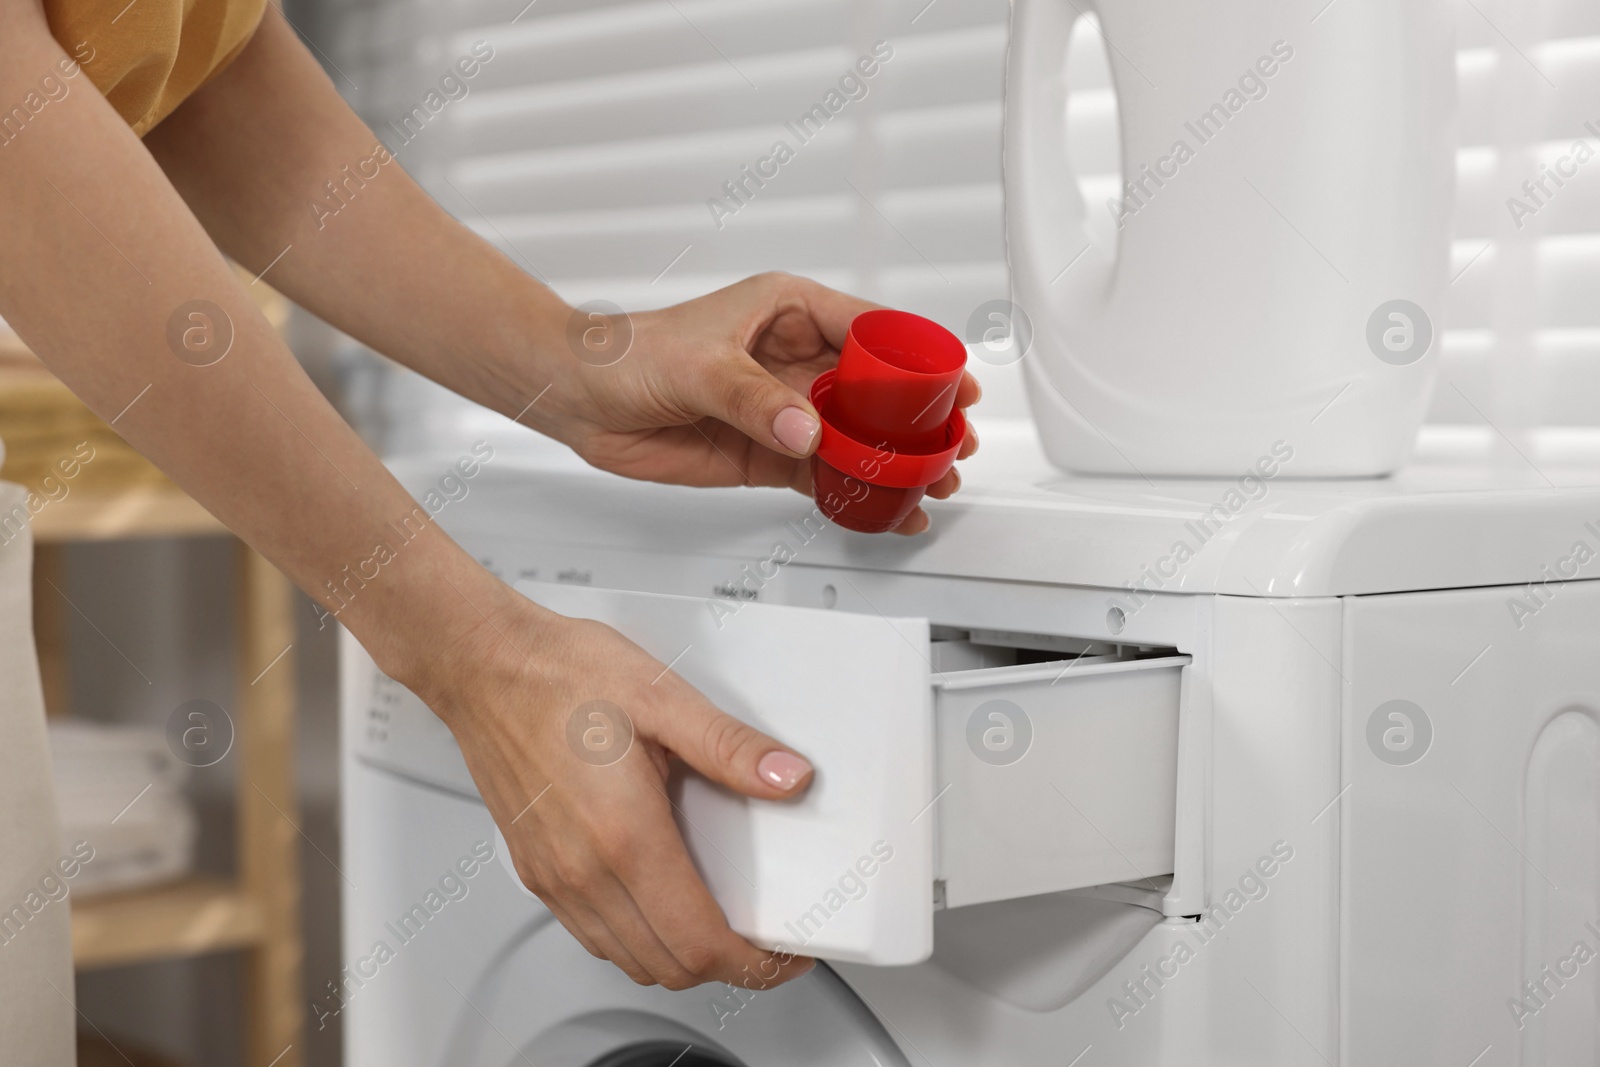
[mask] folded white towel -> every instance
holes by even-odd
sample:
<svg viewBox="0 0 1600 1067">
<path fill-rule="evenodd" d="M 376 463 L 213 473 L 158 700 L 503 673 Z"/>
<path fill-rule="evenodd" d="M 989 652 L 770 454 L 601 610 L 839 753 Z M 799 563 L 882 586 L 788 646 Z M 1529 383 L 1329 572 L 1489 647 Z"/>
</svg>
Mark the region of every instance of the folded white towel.
<svg viewBox="0 0 1600 1067">
<path fill-rule="evenodd" d="M 137 888 L 174 878 L 192 870 L 198 822 L 183 788 L 191 769 L 169 750 L 164 732 L 157 728 L 65 719 L 49 722 L 52 763 L 60 813 L 63 855 L 73 851 L 78 842 L 87 842 L 95 851 L 74 883 L 74 892 L 86 893 Z"/>
</svg>

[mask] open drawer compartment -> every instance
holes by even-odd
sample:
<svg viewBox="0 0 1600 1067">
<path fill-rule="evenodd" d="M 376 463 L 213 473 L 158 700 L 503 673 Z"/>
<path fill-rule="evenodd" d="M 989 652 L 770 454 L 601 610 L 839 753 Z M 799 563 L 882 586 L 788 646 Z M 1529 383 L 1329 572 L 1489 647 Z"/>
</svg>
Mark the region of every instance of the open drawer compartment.
<svg viewBox="0 0 1600 1067">
<path fill-rule="evenodd" d="M 933 674 L 937 807 L 937 868 L 945 906 L 956 907 L 1120 881 L 1154 887 L 1156 877 L 1173 872 L 1176 801 L 1178 714 L 1182 669 L 1189 657 L 1085 654 L 1074 658 Z"/>
<path fill-rule="evenodd" d="M 680 827 L 698 868 L 735 930 L 762 946 L 849 962 L 908 965 L 931 955 L 936 892 L 952 907 L 1115 882 L 1140 882 L 1173 872 L 1180 678 L 1187 656 L 996 650 L 967 641 L 933 641 L 929 620 L 525 582 L 516 588 L 553 611 L 608 623 L 650 652 L 726 711 L 780 739 L 810 759 L 817 771 L 807 794 L 789 803 L 740 797 L 680 768 L 670 788 Z"/>
</svg>

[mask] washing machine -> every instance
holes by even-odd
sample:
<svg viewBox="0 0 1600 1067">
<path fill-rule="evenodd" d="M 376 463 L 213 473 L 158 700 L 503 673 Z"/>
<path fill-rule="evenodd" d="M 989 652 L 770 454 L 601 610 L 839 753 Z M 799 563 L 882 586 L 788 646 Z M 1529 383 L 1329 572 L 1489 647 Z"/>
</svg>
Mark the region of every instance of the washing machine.
<svg viewBox="0 0 1600 1067">
<path fill-rule="evenodd" d="M 823 522 L 811 502 L 791 492 L 645 485 L 500 448 L 467 479 L 449 449 L 392 462 L 418 499 L 448 481 L 435 518 L 496 575 L 556 610 L 611 622 L 717 701 L 808 754 L 818 771 L 808 797 L 794 806 L 740 800 L 683 775 L 675 783 L 686 844 L 736 930 L 825 960 L 810 975 L 781 987 L 643 988 L 589 955 L 507 874 L 493 826 L 446 728 L 346 637 L 342 652 L 344 967 L 311 1010 L 313 1025 L 340 1014 L 351 1067 L 692 1067 L 944 1067 L 1570 1065 L 1600 1059 L 1600 470 L 1594 454 L 1492 464 L 1472 446 L 1426 438 L 1413 465 L 1382 481 L 1295 481 L 1292 442 L 1265 443 L 1260 461 L 1231 480 L 1154 481 L 1067 477 L 1046 465 L 1027 425 L 991 426 L 956 498 L 931 504 L 933 531 L 917 538 L 856 535 Z"/>
</svg>

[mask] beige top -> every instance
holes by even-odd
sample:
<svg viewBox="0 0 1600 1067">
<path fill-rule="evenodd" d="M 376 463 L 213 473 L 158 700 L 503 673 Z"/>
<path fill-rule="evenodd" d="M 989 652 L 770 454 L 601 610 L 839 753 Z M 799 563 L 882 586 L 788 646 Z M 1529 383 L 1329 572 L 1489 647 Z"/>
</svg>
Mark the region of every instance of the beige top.
<svg viewBox="0 0 1600 1067">
<path fill-rule="evenodd" d="M 54 36 L 138 136 L 143 136 L 231 61 L 248 42 L 264 12 L 265 0 L 45 0 L 45 13 Z"/>
</svg>

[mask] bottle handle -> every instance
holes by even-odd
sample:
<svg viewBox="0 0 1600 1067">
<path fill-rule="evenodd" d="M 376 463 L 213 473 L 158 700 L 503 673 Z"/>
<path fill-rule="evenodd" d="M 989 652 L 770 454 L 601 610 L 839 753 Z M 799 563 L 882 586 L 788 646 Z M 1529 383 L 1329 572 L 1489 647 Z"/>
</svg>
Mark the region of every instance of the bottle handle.
<svg viewBox="0 0 1600 1067">
<path fill-rule="evenodd" d="M 1003 174 L 1008 259 L 1018 303 L 1026 307 L 1036 302 L 1053 304 L 1063 295 L 1080 313 L 1101 308 L 1110 295 L 1115 255 L 1093 240 L 1087 226 L 1087 210 L 1066 145 L 1067 49 L 1079 12 L 1100 14 L 1095 0 L 1013 0 L 1005 84 Z"/>
</svg>

